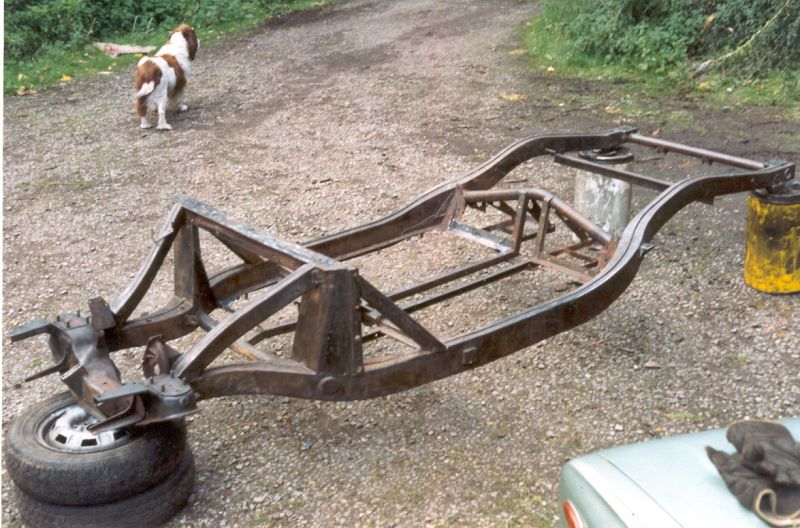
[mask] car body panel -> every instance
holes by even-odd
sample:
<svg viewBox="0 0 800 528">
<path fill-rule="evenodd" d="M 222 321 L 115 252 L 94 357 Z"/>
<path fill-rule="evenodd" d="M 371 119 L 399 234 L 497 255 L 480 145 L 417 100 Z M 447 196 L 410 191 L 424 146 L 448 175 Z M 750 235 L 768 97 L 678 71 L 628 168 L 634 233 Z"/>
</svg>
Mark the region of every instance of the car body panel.
<svg viewBox="0 0 800 528">
<path fill-rule="evenodd" d="M 728 452 L 736 450 L 725 438 L 725 428 L 710 431 L 659 439 L 600 451 L 574 459 L 564 467 L 559 490 L 560 500 L 570 499 L 590 527 L 691 527 L 762 528 L 768 526 L 752 512 L 741 505 L 729 491 L 705 452 L 705 445 Z M 795 438 L 800 438 L 800 418 L 782 421 Z"/>
</svg>

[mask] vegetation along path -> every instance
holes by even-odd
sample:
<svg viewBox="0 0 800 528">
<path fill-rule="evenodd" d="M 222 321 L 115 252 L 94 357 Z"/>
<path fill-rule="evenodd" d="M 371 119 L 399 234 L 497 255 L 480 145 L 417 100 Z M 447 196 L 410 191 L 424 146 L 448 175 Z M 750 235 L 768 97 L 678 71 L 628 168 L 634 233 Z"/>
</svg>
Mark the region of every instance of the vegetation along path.
<svg viewBox="0 0 800 528">
<path fill-rule="evenodd" d="M 94 77 L 24 97 L 5 98 L 3 335 L 26 320 L 84 307 L 89 297 L 114 298 L 136 271 L 176 193 L 188 194 L 225 210 L 233 217 L 296 242 L 385 215 L 435 184 L 459 176 L 519 137 L 546 132 L 605 130 L 627 121 L 646 132 L 750 157 L 800 159 L 799 126 L 776 109 L 732 106 L 708 109 L 695 99 L 656 99 L 629 85 L 557 78 L 558 72 L 532 70 L 519 40 L 523 26 L 537 12 L 535 1 L 358 0 L 280 18 L 236 39 L 202 43 L 187 91 L 188 112 L 172 118 L 172 132 L 140 131 L 133 110 L 133 71 Z M 741 283 L 745 201 L 734 195 L 711 207 L 697 203 L 678 215 L 655 239 L 656 246 L 628 292 L 594 321 L 478 370 L 374 401 L 332 404 L 276 398 L 241 397 L 205 402 L 190 424 L 190 440 L 197 458 L 198 478 L 188 507 L 171 523 L 175 526 L 290 526 L 551 525 L 556 511 L 556 480 L 567 458 L 615 444 L 724 425 L 743 416 L 780 417 L 799 414 L 800 299 L 759 294 Z M 43 341 L 3 347 L 3 428 L 31 402 L 64 388 L 53 376 L 24 385 L 21 379 L 49 363 Z M 432 316 L 444 334 L 461 332 L 482 316 L 527 302 L 499 286 L 447 306 Z M 449 258 L 440 247 L 418 252 L 412 243 L 393 265 L 366 258 L 361 271 L 380 285 L 401 285 L 435 261 Z M 572 197 L 561 170 L 531 166 L 517 176 Z M 8 478 L 3 478 L 3 525 L 19 525 Z M 115 357 L 128 380 L 137 371 L 141 357 L 127 352 Z"/>
</svg>

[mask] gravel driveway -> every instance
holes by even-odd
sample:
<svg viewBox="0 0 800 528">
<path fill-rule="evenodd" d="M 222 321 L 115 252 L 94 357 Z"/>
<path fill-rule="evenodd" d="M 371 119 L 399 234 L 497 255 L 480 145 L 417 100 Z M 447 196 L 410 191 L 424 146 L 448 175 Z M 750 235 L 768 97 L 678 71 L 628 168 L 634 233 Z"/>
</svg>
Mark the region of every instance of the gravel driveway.
<svg viewBox="0 0 800 528">
<path fill-rule="evenodd" d="M 519 29 L 535 12 L 535 2 L 459 0 L 352 1 L 276 20 L 239 38 L 201 45 L 186 96 L 191 111 L 172 118 L 173 132 L 141 131 L 133 112 L 132 71 L 102 76 L 5 102 L 3 333 L 30 319 L 85 307 L 89 297 L 115 298 L 136 271 L 176 193 L 188 194 L 227 211 L 231 216 L 290 240 L 302 241 L 383 216 L 434 185 L 463 174 L 517 138 L 544 132 L 606 130 L 626 120 L 663 136 L 752 157 L 799 160 L 798 125 L 773 109 L 730 107 L 708 111 L 691 99 L 628 98 L 625 86 L 597 81 L 565 81 L 530 70 L 519 50 Z M 396 395 L 370 401 L 335 404 L 267 397 L 237 397 L 205 402 L 189 428 L 199 474 L 190 503 L 172 526 L 442 526 L 550 526 L 557 514 L 556 485 L 560 467 L 570 457 L 617 444 L 721 426 L 740 418 L 797 416 L 800 402 L 800 297 L 762 295 L 741 282 L 746 204 L 742 195 L 719 200 L 715 208 L 695 203 L 662 229 L 634 284 L 611 308 L 589 323 L 482 368 Z M 3 428 L 29 404 L 63 388 L 53 377 L 23 385 L 23 377 L 49 364 L 43 340 L 3 347 Z M 451 304 L 433 318 L 454 332 L 493 310 L 513 309 L 519 296 L 498 287 Z M 444 248 L 396 253 L 397 265 L 365 258 L 362 273 L 383 285 L 403 283 L 417 270 L 449 258 Z M 530 165 L 518 177 L 571 196 L 562 170 Z M 19 525 L 9 479 L 2 479 L 3 526 Z M 130 380 L 141 359 L 137 351 L 114 356 Z"/>
</svg>

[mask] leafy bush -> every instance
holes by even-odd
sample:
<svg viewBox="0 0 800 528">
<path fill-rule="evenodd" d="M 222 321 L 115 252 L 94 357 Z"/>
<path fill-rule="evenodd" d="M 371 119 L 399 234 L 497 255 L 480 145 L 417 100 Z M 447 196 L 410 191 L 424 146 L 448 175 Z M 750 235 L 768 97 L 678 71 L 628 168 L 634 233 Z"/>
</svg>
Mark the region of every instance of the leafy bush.
<svg viewBox="0 0 800 528">
<path fill-rule="evenodd" d="M 281 10 L 298 2 L 289 0 L 53 0 L 6 0 L 5 5 L 5 55 L 6 62 L 32 58 L 49 49 L 64 49 L 82 45 L 92 40 L 107 39 L 147 27 L 154 29 L 167 29 L 185 21 L 201 27 L 255 19 Z"/>
<path fill-rule="evenodd" d="M 751 75 L 766 75 L 772 70 L 796 70 L 800 61 L 800 3 L 796 0 L 590 0 L 542 0 L 543 16 L 550 25 L 570 39 L 575 47 L 588 55 L 655 73 L 664 73 L 688 61 L 722 57 L 733 50 L 740 49 L 724 61 L 726 67 Z"/>
<path fill-rule="evenodd" d="M 83 38 L 88 31 L 83 14 L 85 8 L 83 0 L 53 0 L 29 6 L 24 0 L 13 0 L 5 4 L 5 20 L 4 24 L 5 38 L 5 56 L 6 60 L 33 55 L 41 48 L 44 42 L 67 44 Z"/>
<path fill-rule="evenodd" d="M 131 30 L 135 21 L 151 21 L 157 26 L 180 19 L 187 11 L 181 2 L 160 2 L 153 0 L 136 1 L 132 0 L 42 0 L 31 2 L 27 0 L 13 0 L 5 2 L 5 60 L 15 60 L 32 57 L 45 48 L 66 48 L 85 43 L 90 40 Z"/>
<path fill-rule="evenodd" d="M 730 63 L 733 68 L 754 75 L 766 75 L 770 70 L 789 71 L 797 71 L 800 66 L 800 3 L 796 0 L 735 0 L 711 2 L 715 18 L 701 39 L 700 51 L 710 55 L 739 47 L 752 36 L 757 34 L 751 45 Z M 766 25 L 778 14 L 771 24 Z"/>
</svg>

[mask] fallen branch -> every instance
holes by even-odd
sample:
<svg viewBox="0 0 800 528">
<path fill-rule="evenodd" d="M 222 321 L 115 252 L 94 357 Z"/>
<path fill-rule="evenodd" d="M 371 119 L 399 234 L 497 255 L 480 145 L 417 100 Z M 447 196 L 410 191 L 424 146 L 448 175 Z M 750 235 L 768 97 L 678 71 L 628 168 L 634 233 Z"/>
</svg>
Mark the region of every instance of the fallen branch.
<svg viewBox="0 0 800 528">
<path fill-rule="evenodd" d="M 156 47 L 154 46 L 143 46 L 123 45 L 111 43 L 99 42 L 94 42 L 93 45 L 103 52 L 115 57 L 121 54 L 146 53 L 153 51 Z"/>
</svg>

